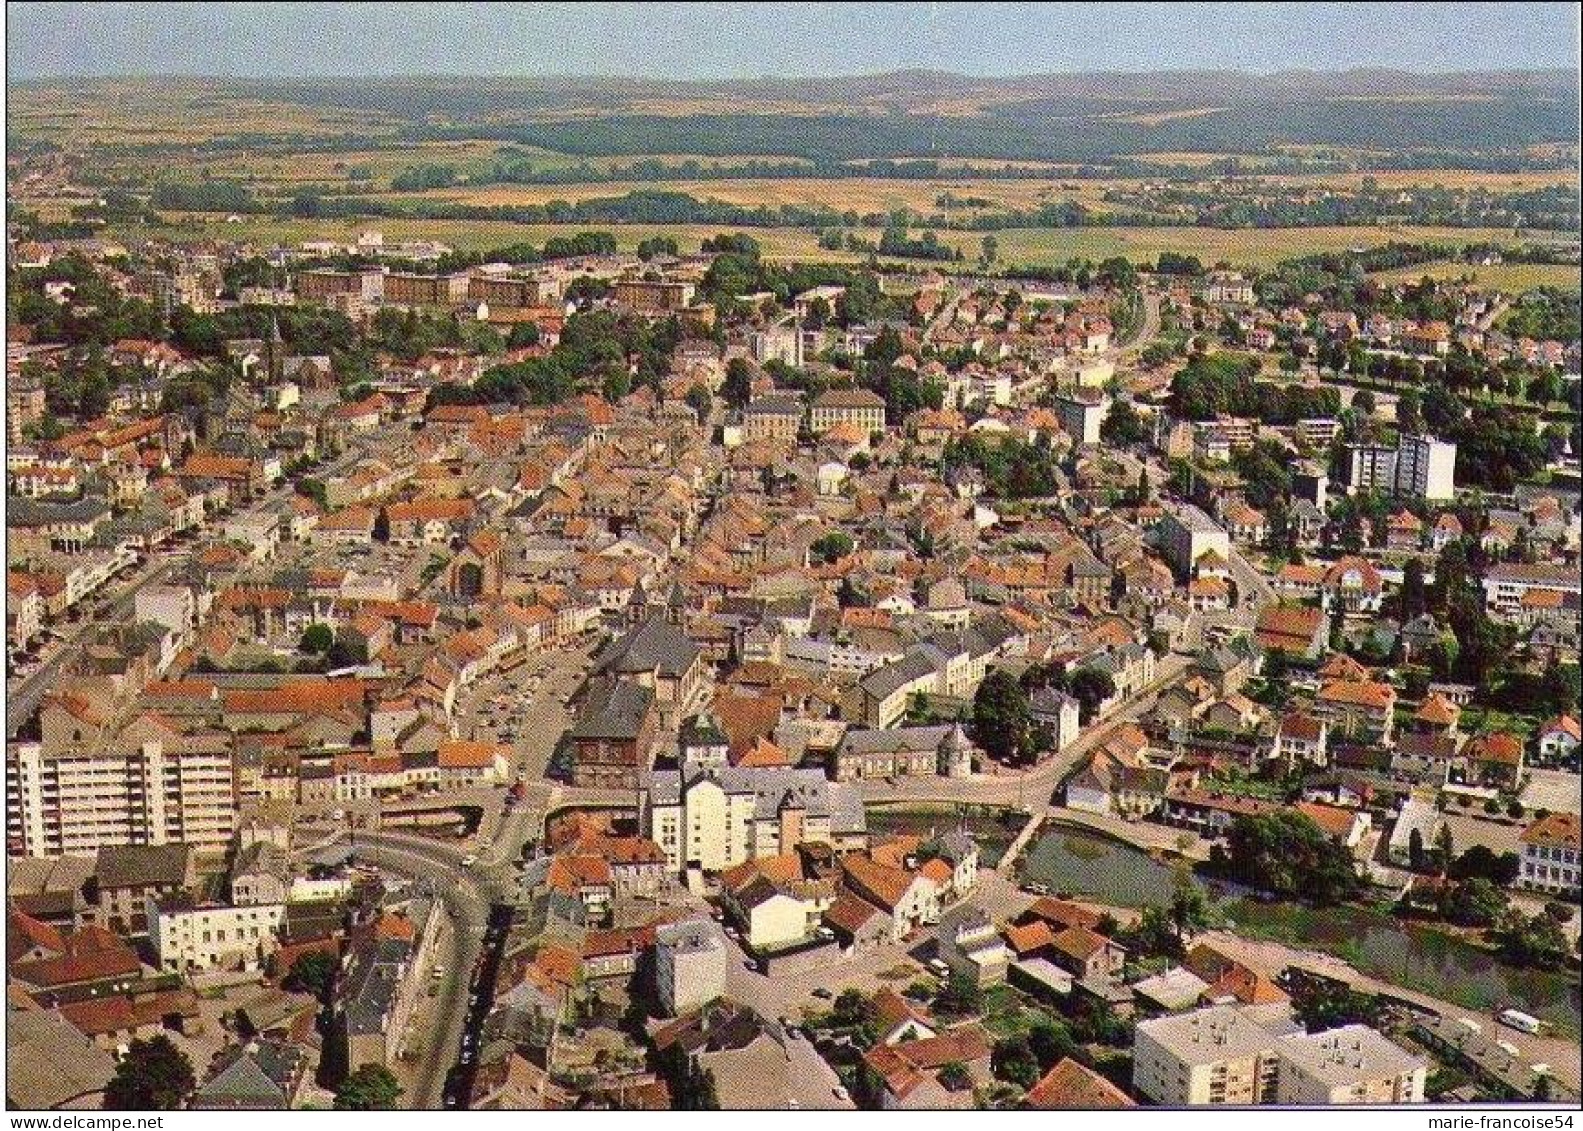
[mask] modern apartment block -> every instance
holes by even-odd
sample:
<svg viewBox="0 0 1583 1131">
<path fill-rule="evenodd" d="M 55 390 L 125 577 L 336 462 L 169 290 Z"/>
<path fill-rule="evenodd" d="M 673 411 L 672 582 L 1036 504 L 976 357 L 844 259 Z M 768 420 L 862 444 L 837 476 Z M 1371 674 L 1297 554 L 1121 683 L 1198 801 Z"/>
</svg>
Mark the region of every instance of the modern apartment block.
<svg viewBox="0 0 1583 1131">
<path fill-rule="evenodd" d="M 1454 476 L 1457 447 L 1452 443 L 1421 435 L 1402 435 L 1395 448 L 1368 445 L 1351 448 L 1348 483 L 1353 490 L 1378 490 L 1401 495 L 1409 495 L 1429 501 L 1448 501 L 1454 497 Z"/>
<path fill-rule="evenodd" d="M 19 743 L 8 748 L 6 765 L 7 847 L 10 854 L 45 855 L 92 854 L 103 846 L 183 842 L 200 852 L 222 852 L 233 834 L 236 811 L 233 758 L 228 741 L 186 741 L 168 746 L 157 741 L 120 749 L 64 748 L 46 753 L 39 743 Z"/>
<path fill-rule="evenodd" d="M 1139 1022 L 1135 1034 L 1133 1084 L 1137 1092 L 1164 1106 L 1208 1106 L 1282 1104 L 1422 1103 L 1427 1063 L 1366 1026 L 1352 1025 L 1312 1035 L 1254 1009 L 1220 1005 Z"/>
</svg>

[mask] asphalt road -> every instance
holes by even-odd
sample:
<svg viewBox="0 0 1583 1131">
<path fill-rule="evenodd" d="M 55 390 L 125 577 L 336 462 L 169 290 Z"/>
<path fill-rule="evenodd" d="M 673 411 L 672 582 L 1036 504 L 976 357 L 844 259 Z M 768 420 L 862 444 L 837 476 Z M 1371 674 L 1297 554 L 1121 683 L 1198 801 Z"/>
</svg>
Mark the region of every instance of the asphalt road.
<svg viewBox="0 0 1583 1131">
<path fill-rule="evenodd" d="M 151 558 L 144 568 L 155 565 L 150 572 L 121 591 L 103 612 L 86 616 L 55 656 L 26 678 L 14 683 L 8 680 L 6 701 L 7 737 L 13 739 L 22 725 L 32 718 L 45 691 L 52 685 L 57 674 L 78 652 L 81 637 L 93 627 L 124 620 L 132 609 L 137 593 L 164 578 L 187 558 L 183 555 L 154 564 L 157 559 Z M 291 488 L 285 485 L 268 490 L 250 506 L 227 517 L 240 517 L 260 513 L 276 505 L 289 494 Z M 322 468 L 315 469 L 314 475 L 324 477 L 335 475 L 363 456 L 362 450 L 353 448 Z M 214 530 L 225 519 L 216 519 L 207 529 Z"/>
<path fill-rule="evenodd" d="M 441 939 L 435 961 L 447 971 L 429 1012 L 430 1022 L 419 1047 L 418 1083 L 405 1099 L 410 1109 L 441 1110 L 447 1075 L 458 1058 L 463 1027 L 466 1020 L 472 969 L 479 955 L 490 908 L 490 892 L 461 866 L 459 854 L 445 845 L 397 835 L 359 831 L 354 839 L 358 856 L 402 876 L 432 880 L 451 917 L 450 929 Z"/>
<path fill-rule="evenodd" d="M 1077 739 L 1046 761 L 1025 771 L 1006 770 L 996 774 L 980 774 L 966 780 L 935 777 L 901 777 L 893 785 L 876 779 L 859 783 L 865 803 L 904 802 L 935 802 L 1018 806 L 1036 812 L 1050 806 L 1055 788 L 1081 760 L 1122 723 L 1135 721 L 1151 706 L 1158 694 L 1179 679 L 1190 663 L 1185 656 L 1169 654 L 1158 661 L 1156 680 L 1139 694 L 1121 704 L 1098 724 L 1085 730 Z"/>
<path fill-rule="evenodd" d="M 7 688 L 7 733 L 10 738 L 33 716 L 45 691 L 51 687 L 63 666 L 77 655 L 82 636 L 101 625 L 120 621 L 132 610 L 136 595 L 145 588 L 164 579 L 179 563 L 174 558 L 156 564 L 152 558 L 148 564 L 155 567 L 113 596 L 105 612 L 86 616 L 52 658 L 27 677 Z"/>
</svg>

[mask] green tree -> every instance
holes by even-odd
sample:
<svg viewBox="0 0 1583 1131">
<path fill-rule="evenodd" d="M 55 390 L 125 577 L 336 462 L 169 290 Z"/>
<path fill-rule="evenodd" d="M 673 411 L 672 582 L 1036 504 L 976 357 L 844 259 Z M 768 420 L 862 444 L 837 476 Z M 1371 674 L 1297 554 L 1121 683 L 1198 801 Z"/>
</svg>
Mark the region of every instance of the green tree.
<svg viewBox="0 0 1583 1131">
<path fill-rule="evenodd" d="M 364 1064 L 349 1074 L 336 1091 L 334 1106 L 335 1110 L 394 1110 L 402 1093 L 400 1085 L 390 1070 L 382 1064 Z"/>
<path fill-rule="evenodd" d="M 1377 996 L 1359 992 L 1348 986 L 1322 979 L 1298 978 L 1292 987 L 1292 1005 L 1294 1014 L 1309 1032 L 1320 1032 L 1353 1024 L 1375 1025 L 1380 1021 L 1381 1006 Z"/>
<path fill-rule="evenodd" d="M 959 972 L 953 972 L 935 996 L 934 1006 L 938 1013 L 955 1016 L 966 1016 L 978 1013 L 982 1007 L 982 994 L 976 982 L 971 978 Z"/>
<path fill-rule="evenodd" d="M 753 367 L 745 358 L 733 358 L 727 365 L 725 377 L 720 391 L 723 398 L 730 407 L 739 410 L 746 406 L 752 396 Z"/>
<path fill-rule="evenodd" d="M 971 1087 L 972 1079 L 968 1068 L 960 1062 L 952 1061 L 943 1065 L 938 1072 L 938 1078 L 940 1085 L 950 1091 L 956 1092 Z"/>
<path fill-rule="evenodd" d="M 1066 690 L 1079 702 L 1081 718 L 1085 723 L 1093 719 L 1097 713 L 1100 705 L 1114 696 L 1116 689 L 1113 679 L 1109 674 L 1094 668 L 1082 668 L 1071 674 Z"/>
<path fill-rule="evenodd" d="M 1189 874 L 1178 875 L 1168 908 L 1168 912 L 1175 931 L 1178 947 L 1184 950 L 1188 936 L 1207 928 L 1209 924 L 1209 907 L 1204 892 L 1192 879 Z"/>
<path fill-rule="evenodd" d="M 1116 399 L 1111 405 L 1101 425 L 1101 437 L 1106 443 L 1122 446 L 1146 442 L 1149 437 L 1149 427 L 1129 400 Z"/>
<path fill-rule="evenodd" d="M 1004 670 L 997 669 L 985 677 L 975 693 L 973 710 L 974 730 L 979 745 L 993 757 L 1006 762 L 1022 762 L 1034 752 L 1032 717 L 1027 694 L 1017 680 Z"/>
<path fill-rule="evenodd" d="M 147 1039 L 134 1039 L 118 1063 L 105 1089 L 103 1104 L 104 1110 L 176 1110 L 181 1109 L 196 1087 L 196 1078 L 190 1061 L 163 1033 Z"/>
<path fill-rule="evenodd" d="M 1031 1088 L 1040 1078 L 1040 1068 L 1027 1037 L 1019 1035 L 1004 1037 L 994 1045 L 992 1050 L 991 1067 L 996 1078 L 1015 1084 L 1024 1089 Z"/>
<path fill-rule="evenodd" d="M 1068 1027 L 1062 1021 L 1041 1014 L 1029 1028 L 1027 1038 L 1029 1047 L 1038 1064 L 1041 1073 L 1075 1052 L 1078 1045 Z"/>
<path fill-rule="evenodd" d="M 328 999 L 337 969 L 336 959 L 330 954 L 320 950 L 300 955 L 293 963 L 283 982 L 284 988 L 296 992 L 311 993 L 322 1001 Z"/>
<path fill-rule="evenodd" d="M 1505 910 L 1508 902 L 1504 892 L 1488 879 L 1476 876 L 1443 889 L 1438 910 L 1442 917 L 1456 925 L 1484 927 L 1492 925 Z"/>
<path fill-rule="evenodd" d="M 1425 578 L 1425 570 L 1421 559 L 1415 556 L 1409 559 L 1403 568 L 1403 579 L 1400 595 L 1400 619 L 1404 624 L 1425 612 L 1428 606 L 1428 596 Z"/>
<path fill-rule="evenodd" d="M 301 652 L 313 655 L 322 655 L 328 652 L 335 642 L 335 636 L 333 630 L 329 625 L 321 623 L 313 623 L 303 633 L 297 649 Z"/>
<path fill-rule="evenodd" d="M 1225 848 L 1217 844 L 1212 851 L 1211 865 L 1228 874 L 1231 878 L 1288 899 L 1302 899 L 1321 905 L 1338 903 L 1354 895 L 1361 886 L 1350 850 L 1330 838 L 1306 815 L 1289 809 L 1270 814 L 1236 817 L 1227 833 Z"/>
<path fill-rule="evenodd" d="M 835 1025 L 845 1028 L 858 1027 L 868 1023 L 874 1019 L 874 1010 L 871 1002 L 862 992 L 854 988 L 843 989 L 834 1000 L 831 1013 L 831 1020 Z"/>
<path fill-rule="evenodd" d="M 833 531 L 820 537 L 810 547 L 810 554 L 817 560 L 827 564 L 832 563 L 851 554 L 855 545 L 852 538 L 842 531 Z"/>
</svg>

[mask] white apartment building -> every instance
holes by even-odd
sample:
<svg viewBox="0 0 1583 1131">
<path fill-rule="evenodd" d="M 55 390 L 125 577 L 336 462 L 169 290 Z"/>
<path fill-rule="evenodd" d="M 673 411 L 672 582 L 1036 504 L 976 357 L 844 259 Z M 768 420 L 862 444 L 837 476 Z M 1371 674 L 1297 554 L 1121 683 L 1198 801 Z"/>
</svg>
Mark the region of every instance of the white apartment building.
<svg viewBox="0 0 1583 1131">
<path fill-rule="evenodd" d="M 1426 436 L 1402 435 L 1395 448 L 1365 445 L 1351 448 L 1348 483 L 1353 490 L 1378 490 L 1417 497 L 1429 501 L 1450 501 L 1454 496 L 1454 477 L 1457 448 L 1455 444 Z"/>
<path fill-rule="evenodd" d="M 1139 1093 L 1164 1106 L 1209 1106 L 1382 1104 L 1421 1103 L 1428 1064 L 1365 1025 L 1353 1025 L 1309 1035 L 1291 1023 L 1253 1008 L 1219 1005 L 1140 1022 L 1135 1031 L 1133 1086 Z"/>
<path fill-rule="evenodd" d="M 1213 551 L 1224 559 L 1230 559 L 1230 541 L 1227 532 L 1199 508 L 1190 504 L 1185 504 L 1175 511 L 1166 511 L 1157 525 L 1161 550 L 1168 563 L 1182 576 L 1190 575 L 1196 562 L 1205 554 Z"/>
<path fill-rule="evenodd" d="M 1163 1106 L 1252 1105 L 1272 1102 L 1276 1094 L 1277 1061 L 1272 1033 L 1238 1008 L 1219 1006 L 1142 1022 L 1135 1029 L 1133 1084 L 1134 1090 Z"/>
<path fill-rule="evenodd" d="M 1101 437 L 1099 432 L 1109 403 L 1103 396 L 1087 389 L 1079 389 L 1072 392 L 1057 395 L 1055 399 L 1055 410 L 1063 429 L 1075 444 L 1099 444 Z"/>
<path fill-rule="evenodd" d="M 278 931 L 285 918 L 285 904 L 279 903 L 236 907 L 196 904 L 188 900 L 167 900 L 164 904 L 152 897 L 148 902 L 149 934 L 161 971 L 176 973 L 199 972 L 218 968 L 260 970 L 266 960 L 279 946 Z"/>
<path fill-rule="evenodd" d="M 94 853 L 102 846 L 183 842 L 198 851 L 223 852 L 233 834 L 236 812 L 233 759 L 228 741 L 188 740 L 169 746 L 152 740 L 130 749 L 63 748 L 46 754 L 39 743 L 17 743 L 8 748 L 6 764 L 7 828 L 8 853 L 51 856 Z"/>
<path fill-rule="evenodd" d="M 703 768 L 690 760 L 679 770 L 659 770 L 648 774 L 640 793 L 641 832 L 659 845 L 673 874 L 695 867 L 714 874 L 746 861 L 787 852 L 802 842 L 828 843 L 839 850 L 866 846 L 866 822 L 861 796 L 854 788 L 829 782 L 821 769 L 715 767 Z"/>
<path fill-rule="evenodd" d="M 1354 1024 L 1316 1034 L 1296 1034 L 1281 1038 L 1277 1045 L 1278 1060 L 1276 1102 L 1283 1105 L 1422 1104 L 1428 1064 L 1367 1026 Z"/>
<path fill-rule="evenodd" d="M 1580 851 L 1583 847 L 1583 829 L 1578 815 L 1569 813 L 1552 813 L 1535 822 L 1524 831 L 1520 838 L 1521 864 L 1519 879 L 1524 887 L 1549 893 L 1574 896 L 1578 894 L 1583 873 L 1580 863 Z"/>
</svg>

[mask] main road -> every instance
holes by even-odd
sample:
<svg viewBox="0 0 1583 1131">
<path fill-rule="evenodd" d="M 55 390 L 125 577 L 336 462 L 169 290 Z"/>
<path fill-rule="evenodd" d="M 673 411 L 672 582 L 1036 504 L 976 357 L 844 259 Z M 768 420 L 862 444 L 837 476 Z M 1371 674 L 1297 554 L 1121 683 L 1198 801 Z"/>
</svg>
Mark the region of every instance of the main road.
<svg viewBox="0 0 1583 1131">
<path fill-rule="evenodd" d="M 417 1081 L 407 1099 L 412 1109 L 433 1110 L 442 1108 L 447 1073 L 458 1060 L 462 1030 L 467 1014 L 472 969 L 479 956 L 494 893 L 490 884 L 461 867 L 459 854 L 448 846 L 421 838 L 359 830 L 354 837 L 356 855 L 401 876 L 432 881 L 450 921 L 442 932 L 436 960 L 446 970 L 422 1041 L 418 1044 Z M 419 978 L 422 972 L 412 971 L 408 977 Z"/>
<path fill-rule="evenodd" d="M 144 565 L 146 574 L 121 589 L 102 611 L 85 616 L 81 625 L 67 638 L 54 656 L 26 678 L 14 683 L 8 679 L 6 698 L 7 738 L 14 738 L 22 726 L 31 720 L 46 690 L 53 686 L 56 677 L 78 653 L 83 635 L 97 627 L 122 621 L 133 608 L 137 594 L 147 587 L 164 579 L 184 559 L 173 557 L 156 564 L 152 561 Z M 269 489 L 249 507 L 238 513 L 242 516 L 254 516 L 278 504 L 283 484 Z M 359 449 L 353 448 L 325 467 L 315 470 L 319 475 L 334 474 L 364 455 Z"/>
<path fill-rule="evenodd" d="M 77 654 L 84 635 L 104 624 L 114 623 L 122 619 L 132 610 L 137 594 L 147 587 L 164 579 L 178 563 L 173 560 L 153 564 L 152 570 L 145 564 L 146 573 L 120 590 L 101 613 L 87 615 L 76 629 L 61 645 L 55 655 L 30 675 L 11 686 L 8 680 L 6 709 L 8 738 L 14 738 L 22 726 L 31 719 L 37 709 L 45 691 L 54 685 L 55 679 L 68 660 Z"/>
<path fill-rule="evenodd" d="M 1189 658 L 1171 652 L 1158 661 L 1155 681 L 1113 709 L 1109 714 L 1052 757 L 1027 770 L 975 775 L 967 779 L 931 777 L 902 777 L 893 785 L 886 781 L 871 780 L 860 783 L 865 803 L 909 802 L 982 804 L 1014 806 L 1040 813 L 1051 805 L 1055 788 L 1081 760 L 1124 723 L 1134 722 L 1152 706 L 1158 694 L 1176 682 L 1189 665 Z"/>
</svg>

